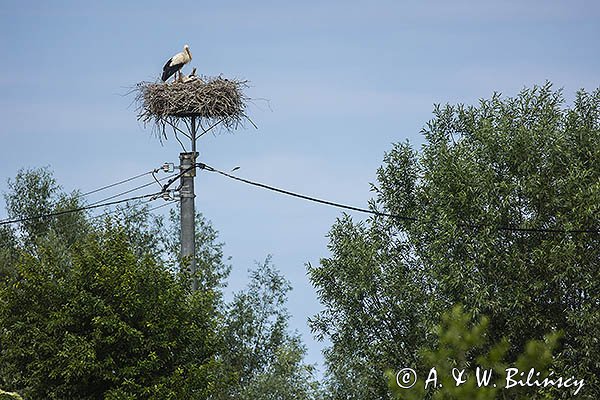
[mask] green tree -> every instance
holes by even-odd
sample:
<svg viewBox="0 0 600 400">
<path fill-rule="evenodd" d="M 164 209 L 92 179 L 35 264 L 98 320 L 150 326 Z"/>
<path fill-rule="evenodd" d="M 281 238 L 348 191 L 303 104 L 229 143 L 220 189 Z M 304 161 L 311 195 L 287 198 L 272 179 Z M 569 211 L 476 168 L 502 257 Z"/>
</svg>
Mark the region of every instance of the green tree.
<svg viewBox="0 0 600 400">
<path fill-rule="evenodd" d="M 196 264 L 198 285 L 201 290 L 207 290 L 216 291 L 220 299 L 220 289 L 226 286 L 226 280 L 230 274 L 231 266 L 227 263 L 231 259 L 225 257 L 223 250 L 224 243 L 219 242 L 219 233 L 213 226 L 201 213 L 197 213 L 195 217 L 195 222 L 196 226 L 195 233 Z M 174 261 L 174 269 L 178 271 L 181 264 L 180 251 L 180 244 L 179 240 L 180 236 L 179 209 L 170 211 L 169 220 L 170 223 L 166 230 L 167 233 L 164 239 L 166 251 L 170 260 Z"/>
<path fill-rule="evenodd" d="M 14 180 L 8 180 L 9 191 L 4 194 L 8 219 L 18 219 L 23 220 L 16 224 L 0 226 L 0 278 L 14 272 L 14 266 L 20 251 L 36 252 L 39 245 L 53 246 L 66 252 L 67 248 L 75 242 L 77 238 L 89 231 L 89 225 L 83 212 L 78 212 L 59 215 L 51 218 L 36 218 L 41 215 L 55 213 L 74 208 L 78 208 L 82 205 L 79 194 L 75 192 L 68 194 L 63 192 L 47 167 L 37 169 L 19 170 Z"/>
<path fill-rule="evenodd" d="M 0 388 L 19 392 L 29 399 L 161 399 L 250 398 L 254 399 L 317 398 L 312 366 L 303 363 L 305 350 L 298 336 L 289 332 L 288 315 L 284 306 L 290 284 L 267 262 L 253 271 L 248 290 L 237 294 L 229 305 L 224 302 L 222 292 L 229 270 L 217 232 L 201 214 L 196 215 L 196 240 L 199 292 L 190 293 L 191 276 L 179 267 L 179 229 L 177 210 L 166 222 L 150 213 L 147 206 L 135 202 L 118 208 L 108 218 L 93 219 L 81 212 L 48 218 L 36 217 L 84 204 L 79 193 L 63 194 L 48 169 L 20 171 L 5 195 L 11 218 L 24 219 L 21 223 L 0 226 Z"/>
<path fill-rule="evenodd" d="M 22 243 L 27 243 L 31 248 L 40 240 L 54 240 L 54 245 L 63 244 L 67 246 L 75 242 L 78 236 L 84 233 L 88 225 L 84 212 L 69 213 L 49 218 L 35 218 L 40 215 L 60 212 L 66 210 L 80 207 L 82 203 L 78 191 L 68 194 L 63 192 L 48 168 L 38 168 L 40 169 L 19 170 L 14 180 L 8 180 L 9 192 L 4 194 L 7 212 L 9 219 L 24 219 L 17 225 L 16 235 Z"/>
<path fill-rule="evenodd" d="M 272 265 L 269 257 L 250 272 L 250 281 L 246 290 L 235 294 L 233 300 L 226 307 L 223 336 L 224 340 L 223 364 L 227 366 L 233 380 L 223 398 L 254 399 L 258 400 L 276 399 L 280 400 L 293 399 L 317 399 L 319 395 L 319 388 L 314 378 L 314 367 L 303 362 L 305 350 L 297 334 L 290 333 L 288 323 L 289 315 L 285 307 L 287 293 L 292 289 L 289 283 Z"/>
<path fill-rule="evenodd" d="M 11 392 L 7 392 L 0 389 L 0 400 L 23 400 L 21 396 L 17 393 Z"/>
<path fill-rule="evenodd" d="M 18 258 L 18 244 L 15 232 L 9 225 L 0 226 L 0 280 L 2 280 L 14 273 L 15 268 L 15 264 Z"/>
<path fill-rule="evenodd" d="M 434 118 L 423 131 L 425 142 L 419 152 L 407 143 L 396 144 L 384 158 L 384 165 L 378 170 L 372 209 L 408 218 L 375 217 L 359 223 L 346 216 L 337 221 L 330 233 L 330 255 L 317 266 L 309 266 L 310 276 L 326 309 L 312 320 L 313 329 L 333 342 L 328 352 L 330 397 L 364 399 L 389 398 L 380 374 L 387 368 L 418 363 L 416 349 L 436 345 L 432 329 L 443 312 L 459 302 L 477 317 L 489 315 L 490 344 L 507 338 L 511 345 L 506 354 L 508 362 L 514 361 L 529 339 L 540 339 L 548 332 L 561 330 L 565 336 L 556 355 L 556 373 L 587 380 L 581 398 L 600 398 L 600 343 L 596 338 L 600 328 L 600 260 L 599 234 L 576 231 L 600 229 L 600 91 L 578 92 L 572 106 L 566 108 L 563 95 L 549 84 L 524 90 L 512 99 L 496 95 L 476 106 L 435 106 Z M 569 397 L 566 391 L 553 396 Z"/>
<path fill-rule="evenodd" d="M 82 206 L 81 196 L 76 192 L 69 195 L 63 193 L 48 169 L 20 170 L 5 196 L 9 217 L 24 220 L 17 224 L 2 226 L 0 231 L 2 267 L 0 289 L 0 387 L 19 391 L 31 398 L 206 398 L 219 387 L 222 367 L 215 361 L 218 342 L 220 291 L 204 287 L 204 291 L 191 294 L 189 288 L 189 276 L 175 272 L 170 266 L 175 262 L 169 250 L 169 231 L 161 220 L 148 212 L 148 207 L 133 203 L 117 209 L 113 217 L 101 220 L 88 220 L 85 213 L 77 212 L 42 219 L 37 216 Z M 216 256 L 201 261 L 206 270 L 221 270 L 221 244 L 213 243 L 217 233 L 205 222 L 200 228 L 206 231 L 199 249 L 212 248 Z"/>
<path fill-rule="evenodd" d="M 148 256 L 137 258 L 123 227 L 108 223 L 102 231 L 96 231 L 74 245 L 67 264 L 62 263 L 63 255 L 58 255 L 53 247 L 40 246 L 36 255 L 24 254 L 17 264 L 17 275 L 0 287 L 0 324 L 3 328 L 0 334 L 0 385 L 20 392 L 31 399 L 62 398 L 94 399 L 99 398 L 206 398 L 209 394 L 211 370 L 217 367 L 214 357 L 216 321 L 212 312 L 210 295 L 203 292 L 189 293 L 189 281 L 171 273 L 160 261 Z"/>
<path fill-rule="evenodd" d="M 508 397 L 529 398 L 536 396 L 550 396 L 554 388 L 550 386 L 545 388 L 513 386 L 512 377 L 508 388 L 506 378 L 510 367 L 527 372 L 532 368 L 541 373 L 538 379 L 541 381 L 551 373 L 552 351 L 556 348 L 560 333 L 549 334 L 542 340 L 533 340 L 528 342 L 523 353 L 519 355 L 515 363 L 509 367 L 503 360 L 510 345 L 504 339 L 493 345 L 487 343 L 489 319 L 482 317 L 477 323 L 471 324 L 472 316 L 458 305 L 442 315 L 442 322 L 435 328 L 434 333 L 437 339 L 437 346 L 434 350 L 423 348 L 419 350 L 420 362 L 418 370 L 421 374 L 413 375 L 407 371 L 401 372 L 387 371 L 388 385 L 396 398 L 405 400 L 438 399 L 458 400 L 465 399 L 491 400 Z M 489 374 L 489 381 L 485 379 L 484 373 Z M 481 353 L 485 347 L 489 348 L 488 352 Z M 477 377 L 478 367 L 481 373 Z M 512 392 L 510 396 L 505 394 Z"/>
</svg>

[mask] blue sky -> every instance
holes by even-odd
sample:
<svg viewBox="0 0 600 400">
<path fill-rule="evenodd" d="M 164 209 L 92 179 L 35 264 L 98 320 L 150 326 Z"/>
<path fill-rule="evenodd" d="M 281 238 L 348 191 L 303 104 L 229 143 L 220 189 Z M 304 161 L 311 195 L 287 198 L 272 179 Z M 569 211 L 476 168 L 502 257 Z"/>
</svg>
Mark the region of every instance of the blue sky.
<svg viewBox="0 0 600 400">
<path fill-rule="evenodd" d="M 239 176 L 326 199 L 364 207 L 371 196 L 368 183 L 375 181 L 375 172 L 392 143 L 407 140 L 419 146 L 422 140 L 419 132 L 432 115 L 433 103 L 474 103 L 496 91 L 512 96 L 524 87 L 549 81 L 563 88 L 568 101 L 579 88 L 592 90 L 600 86 L 600 3 L 593 1 L 342 1 L 269 2 L 265 1 L 175 2 L 35 2 L 3 0 L 0 6 L 0 191 L 6 191 L 6 179 L 14 177 L 19 168 L 50 166 L 63 189 L 87 191 L 146 171 L 166 162 L 177 162 L 180 146 L 172 139 L 161 145 L 148 128 L 138 123 L 132 97 L 125 95 L 136 82 L 156 80 L 166 60 L 188 42 L 193 54 L 192 64 L 200 74 L 245 79 L 252 83 L 246 94 L 255 99 L 247 111 L 259 128 L 240 129 L 236 134 L 207 135 L 199 142 L 200 161 L 224 170 L 240 165 Z M 305 263 L 316 264 L 328 254 L 326 234 L 341 211 L 247 186 L 202 172 L 197 180 L 197 206 L 219 230 L 234 267 L 229 290 L 240 290 L 247 281 L 247 268 L 268 254 L 294 286 L 289 305 L 293 328 L 299 331 L 308 347 L 308 361 L 321 363 L 321 344 L 313 341 L 305 320 L 321 308 L 306 277 Z M 7 216 L 2 206 L 0 218 Z"/>
</svg>

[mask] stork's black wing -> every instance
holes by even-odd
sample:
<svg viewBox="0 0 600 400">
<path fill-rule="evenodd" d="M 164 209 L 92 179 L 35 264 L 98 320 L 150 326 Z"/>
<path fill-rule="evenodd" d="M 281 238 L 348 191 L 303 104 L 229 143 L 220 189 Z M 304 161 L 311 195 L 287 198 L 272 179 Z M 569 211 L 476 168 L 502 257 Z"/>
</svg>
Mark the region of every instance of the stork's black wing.
<svg viewBox="0 0 600 400">
<path fill-rule="evenodd" d="M 174 74 L 180 69 L 181 69 L 183 65 L 182 63 L 176 64 L 172 64 L 174 58 L 170 58 L 167 62 L 163 68 L 163 72 L 161 78 L 163 82 L 166 81 Z"/>
</svg>

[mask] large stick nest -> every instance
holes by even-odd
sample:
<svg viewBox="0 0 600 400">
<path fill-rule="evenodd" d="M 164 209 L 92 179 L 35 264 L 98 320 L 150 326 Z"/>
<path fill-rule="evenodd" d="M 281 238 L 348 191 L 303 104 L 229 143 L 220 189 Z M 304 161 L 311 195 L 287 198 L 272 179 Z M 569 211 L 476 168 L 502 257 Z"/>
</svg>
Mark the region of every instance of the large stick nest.
<svg viewBox="0 0 600 400">
<path fill-rule="evenodd" d="M 167 125 L 176 127 L 181 119 L 197 117 L 200 125 L 212 125 L 216 124 L 228 131 L 233 131 L 246 119 L 251 122 L 245 113 L 246 103 L 249 99 L 244 95 L 242 89 L 247 87 L 247 81 L 231 80 L 220 77 L 197 79 L 186 82 L 162 83 L 141 82 L 137 84 L 134 90 L 138 107 L 138 120 L 145 124 L 152 123 L 166 137 L 165 129 Z"/>
</svg>

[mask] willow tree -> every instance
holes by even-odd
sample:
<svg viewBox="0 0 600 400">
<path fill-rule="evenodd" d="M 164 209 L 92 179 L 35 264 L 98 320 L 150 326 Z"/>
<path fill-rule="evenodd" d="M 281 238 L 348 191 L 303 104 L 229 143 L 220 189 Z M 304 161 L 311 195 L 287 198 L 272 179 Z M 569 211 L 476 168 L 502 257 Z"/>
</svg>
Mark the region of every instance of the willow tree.
<svg viewBox="0 0 600 400">
<path fill-rule="evenodd" d="M 507 353 L 509 363 L 530 339 L 541 339 L 545 333 L 562 330 L 564 336 L 553 364 L 555 373 L 586 379 L 586 388 L 579 396 L 597 399 L 600 395 L 600 311 L 600 212 L 600 91 L 579 91 L 572 105 L 568 107 L 561 92 L 548 84 L 524 90 L 511 99 L 497 94 L 475 106 L 455 105 L 435 106 L 434 117 L 422 131 L 426 142 L 418 152 L 408 143 L 398 143 L 385 156 L 372 190 L 377 194 L 371 204 L 372 208 L 397 217 L 376 216 L 360 223 L 345 215 L 337 221 L 330 231 L 330 256 L 308 270 L 326 310 L 311 319 L 313 329 L 333 342 L 327 354 L 330 390 L 332 398 L 389 398 L 382 376 L 384 369 L 420 364 L 416 349 L 436 343 L 431 328 L 444 312 L 458 302 L 476 316 L 486 315 L 490 317 L 489 333 L 492 343 L 506 338 L 511 345 Z M 567 390 L 552 394 L 556 398 L 571 396 Z"/>
</svg>

